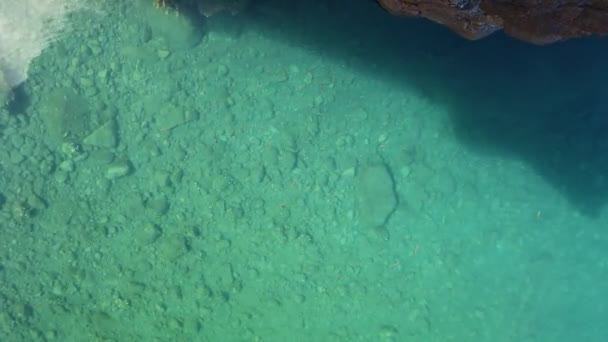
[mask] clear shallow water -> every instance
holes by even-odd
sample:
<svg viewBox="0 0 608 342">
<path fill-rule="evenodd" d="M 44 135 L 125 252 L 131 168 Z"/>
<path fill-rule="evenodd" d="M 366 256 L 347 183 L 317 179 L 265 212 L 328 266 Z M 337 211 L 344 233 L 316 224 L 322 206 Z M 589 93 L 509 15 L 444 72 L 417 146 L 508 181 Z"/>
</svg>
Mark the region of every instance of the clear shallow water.
<svg viewBox="0 0 608 342">
<path fill-rule="evenodd" d="M 286 5 L 258 0 L 238 16 L 217 16 L 207 19 L 166 14 L 144 0 L 132 5 L 109 1 L 103 11 L 72 16 L 73 29 L 32 62 L 28 79 L 16 92 L 14 101 L 0 111 L 0 194 L 0 340 L 18 341 L 606 341 L 608 333 L 604 323 L 607 284 L 606 213 L 606 88 L 604 81 L 608 51 L 603 40 L 583 40 L 539 48 L 498 36 L 479 42 L 467 42 L 432 24 L 389 17 L 371 3 L 346 9 L 337 2 L 320 1 Z"/>
</svg>

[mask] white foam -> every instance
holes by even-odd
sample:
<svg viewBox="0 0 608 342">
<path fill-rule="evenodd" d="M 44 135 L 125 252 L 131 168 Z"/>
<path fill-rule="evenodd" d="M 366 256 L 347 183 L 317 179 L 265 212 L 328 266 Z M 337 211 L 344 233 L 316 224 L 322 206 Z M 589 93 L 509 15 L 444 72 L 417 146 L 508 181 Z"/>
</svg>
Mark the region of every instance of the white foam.
<svg viewBox="0 0 608 342">
<path fill-rule="evenodd" d="M 30 63 L 63 32 L 67 24 L 67 15 L 76 10 L 84 8 L 84 2 L 76 0 L 1 0 L 0 6 L 0 80 L 4 79 L 5 84 L 12 88 L 26 80 Z"/>
</svg>

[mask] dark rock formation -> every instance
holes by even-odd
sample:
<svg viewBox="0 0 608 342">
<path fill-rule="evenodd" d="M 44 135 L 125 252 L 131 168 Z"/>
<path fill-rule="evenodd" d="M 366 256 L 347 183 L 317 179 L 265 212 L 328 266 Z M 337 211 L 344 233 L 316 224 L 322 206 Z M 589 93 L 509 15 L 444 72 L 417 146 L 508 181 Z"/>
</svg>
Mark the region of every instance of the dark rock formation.
<svg viewBox="0 0 608 342">
<path fill-rule="evenodd" d="M 519 39 L 537 44 L 545 44 L 571 38 L 593 35 L 603 35 L 608 34 L 608 0 L 378 0 L 381 6 L 392 14 L 404 16 L 424 17 L 444 25 L 468 39 L 479 39 L 501 29 L 510 35 Z"/>
</svg>

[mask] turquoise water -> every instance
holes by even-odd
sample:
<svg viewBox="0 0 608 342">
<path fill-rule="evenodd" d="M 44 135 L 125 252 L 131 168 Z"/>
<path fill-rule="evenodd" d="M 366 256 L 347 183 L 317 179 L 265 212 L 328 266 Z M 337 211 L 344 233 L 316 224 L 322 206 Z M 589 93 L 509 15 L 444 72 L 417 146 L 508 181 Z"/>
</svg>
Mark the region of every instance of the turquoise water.
<svg viewBox="0 0 608 342">
<path fill-rule="evenodd" d="M 0 341 L 607 341 L 608 245 L 607 241 L 608 101 L 606 39 L 577 40 L 541 48 L 498 36 L 470 43 L 431 23 L 388 16 L 372 2 L 308 1 L 287 4 L 280 1 L 255 1 L 237 15 L 222 14 L 208 18 L 154 7 L 151 0 L 106 2 L 99 10 L 71 16 L 72 29 L 31 63 L 28 80 L 15 90 L 14 99 L 0 111 Z"/>
</svg>

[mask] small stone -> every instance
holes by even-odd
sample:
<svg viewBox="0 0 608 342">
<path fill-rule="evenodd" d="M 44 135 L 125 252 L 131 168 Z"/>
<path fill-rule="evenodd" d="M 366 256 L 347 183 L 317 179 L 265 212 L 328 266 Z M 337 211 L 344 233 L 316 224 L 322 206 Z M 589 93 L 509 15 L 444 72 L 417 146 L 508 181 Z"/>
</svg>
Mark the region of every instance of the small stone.
<svg viewBox="0 0 608 342">
<path fill-rule="evenodd" d="M 159 198 L 156 198 L 148 200 L 146 204 L 146 207 L 150 209 L 154 212 L 159 215 L 163 215 L 167 213 L 170 207 L 169 203 L 167 199 L 163 197 Z"/>
<path fill-rule="evenodd" d="M 108 74 L 108 70 L 107 69 L 103 69 L 99 71 L 97 75 L 99 79 L 105 80 L 107 78 Z"/>
<path fill-rule="evenodd" d="M 347 177 L 354 177 L 356 172 L 354 167 L 349 167 L 342 172 L 342 176 Z"/>
<path fill-rule="evenodd" d="M 57 182 L 61 184 L 66 183 L 68 179 L 68 175 L 65 171 L 61 171 L 61 170 L 54 174 L 54 177 Z"/>
<path fill-rule="evenodd" d="M 306 85 L 308 85 L 312 84 L 313 78 L 313 77 L 312 73 L 308 72 L 307 72 L 304 77 L 304 80 L 303 80 Z"/>
<path fill-rule="evenodd" d="M 382 133 L 378 138 L 378 143 L 381 144 L 385 143 L 388 139 L 388 136 L 384 133 Z"/>
<path fill-rule="evenodd" d="M 289 71 L 291 74 L 295 74 L 299 73 L 300 70 L 299 69 L 297 65 L 293 65 L 293 64 L 289 66 Z"/>
<path fill-rule="evenodd" d="M 118 179 L 127 175 L 131 172 L 131 166 L 129 162 L 127 161 L 119 161 L 109 165 L 106 171 L 105 177 L 110 180 Z"/>
<path fill-rule="evenodd" d="M 39 211 L 47 208 L 47 202 L 35 193 L 31 193 L 26 199 L 26 202 L 29 207 L 37 211 Z"/>
<path fill-rule="evenodd" d="M 317 107 L 323 104 L 324 102 L 324 98 L 320 95 L 319 95 L 315 97 L 314 101 L 314 105 Z"/>
<path fill-rule="evenodd" d="M 170 51 L 167 49 L 161 48 L 163 49 L 159 49 L 157 52 L 158 57 L 162 60 L 166 59 L 170 54 Z"/>
<path fill-rule="evenodd" d="M 97 44 L 90 44 L 89 46 L 91 50 L 91 53 L 95 56 L 99 56 L 102 52 L 103 51 L 101 47 Z"/>
<path fill-rule="evenodd" d="M 223 65 L 219 65 L 217 70 L 219 75 L 221 76 L 225 76 L 228 75 L 229 71 L 229 70 L 227 66 L 222 64 Z"/>
<path fill-rule="evenodd" d="M 48 160 L 47 159 L 40 161 L 39 166 L 40 173 L 43 175 L 47 175 L 51 173 L 52 172 L 54 168 L 54 164 L 52 160 Z"/>
<path fill-rule="evenodd" d="M 379 336 L 382 341 L 391 340 L 392 340 L 398 337 L 399 333 L 398 329 L 395 327 L 391 325 L 384 325 L 380 327 Z"/>
<path fill-rule="evenodd" d="M 59 169 L 66 172 L 73 172 L 75 169 L 75 165 L 73 161 L 69 159 L 60 163 L 58 166 Z"/>
<path fill-rule="evenodd" d="M 170 185 L 180 184 L 182 181 L 184 176 L 184 172 L 180 169 L 177 170 L 171 174 L 170 179 Z"/>
<path fill-rule="evenodd" d="M 47 340 L 49 341 L 57 339 L 58 334 L 57 333 L 55 330 L 48 330 L 45 334 L 45 340 Z"/>
<path fill-rule="evenodd" d="M 301 304 L 305 302 L 306 298 L 303 294 L 296 294 L 294 300 L 297 302 L 295 303 Z"/>
<path fill-rule="evenodd" d="M 153 178 L 156 185 L 162 188 L 166 188 L 171 186 L 170 175 L 168 172 L 164 171 L 157 171 L 156 173 L 155 171 Z"/>
<path fill-rule="evenodd" d="M 411 173 L 411 168 L 409 166 L 405 165 L 400 169 L 400 173 L 403 178 L 408 178 Z"/>
<path fill-rule="evenodd" d="M 151 223 L 145 223 L 138 232 L 138 236 L 140 241 L 146 244 L 149 244 L 155 242 L 162 234 L 162 230 L 158 225 Z"/>
</svg>

